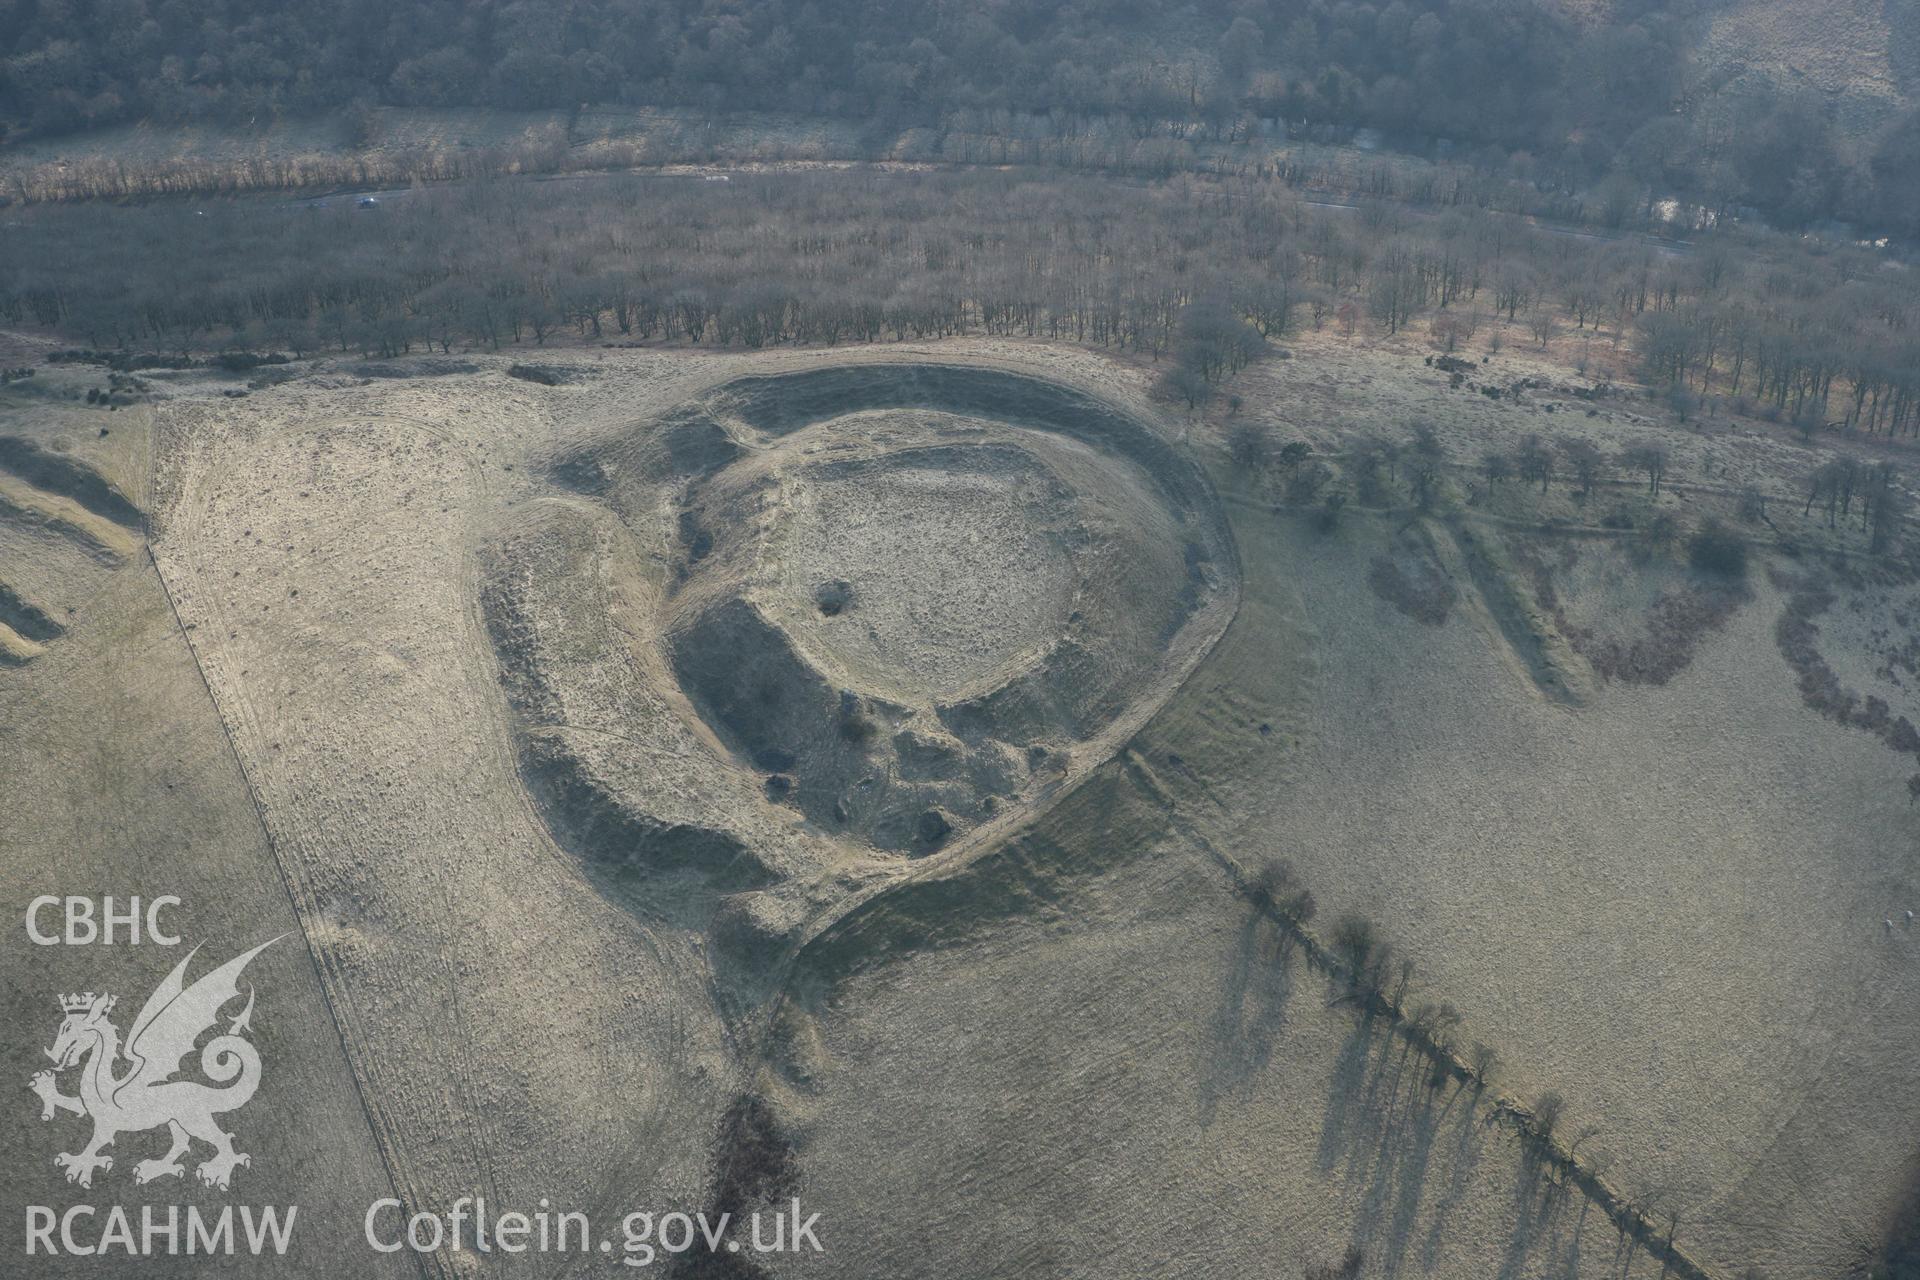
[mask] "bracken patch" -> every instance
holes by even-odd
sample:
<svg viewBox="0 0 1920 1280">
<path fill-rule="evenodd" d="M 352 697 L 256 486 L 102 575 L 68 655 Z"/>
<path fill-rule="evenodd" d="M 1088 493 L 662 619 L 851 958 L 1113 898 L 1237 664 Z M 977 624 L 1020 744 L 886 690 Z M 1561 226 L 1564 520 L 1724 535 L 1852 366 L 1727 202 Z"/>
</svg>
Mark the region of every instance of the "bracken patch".
<svg viewBox="0 0 1920 1280">
<path fill-rule="evenodd" d="M 1374 594 L 1405 615 L 1429 626 L 1440 626 L 1446 621 L 1458 599 L 1458 592 L 1452 583 L 1433 566 L 1422 564 L 1418 573 L 1411 573 L 1394 559 L 1387 556 L 1375 556 L 1370 562 L 1367 581 Z"/>
</svg>

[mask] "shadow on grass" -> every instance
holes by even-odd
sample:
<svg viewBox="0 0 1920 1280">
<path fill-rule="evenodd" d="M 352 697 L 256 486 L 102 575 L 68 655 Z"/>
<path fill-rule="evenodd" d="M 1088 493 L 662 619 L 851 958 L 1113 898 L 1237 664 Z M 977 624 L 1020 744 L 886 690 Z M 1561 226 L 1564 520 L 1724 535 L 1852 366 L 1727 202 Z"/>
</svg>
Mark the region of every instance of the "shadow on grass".
<svg viewBox="0 0 1920 1280">
<path fill-rule="evenodd" d="M 1474 1107 L 1460 1102 L 1462 1090 L 1447 1078 L 1436 1079 L 1430 1063 L 1381 1019 L 1368 1013 L 1358 1018 L 1336 1066 L 1317 1155 L 1321 1170 L 1340 1174 L 1350 1191 L 1359 1197 L 1358 1227 L 1352 1243 L 1366 1252 L 1370 1271 L 1384 1275 L 1397 1274 L 1406 1262 L 1428 1194 L 1436 1149 L 1453 1170 L 1440 1194 L 1439 1221 L 1465 1191 L 1480 1153 L 1473 1139 Z M 1431 1265 L 1438 1238 L 1436 1225 L 1418 1259 L 1422 1269 Z"/>
<path fill-rule="evenodd" d="M 1286 1022 L 1286 1006 L 1293 993 L 1294 938 L 1266 913 L 1250 905 L 1239 930 L 1221 982 L 1219 997 L 1210 1021 L 1210 1032 L 1200 1085 L 1200 1119 L 1203 1127 L 1211 1124 L 1221 1099 L 1242 1095 L 1250 1089 L 1271 1058 L 1274 1041 Z"/>
<path fill-rule="evenodd" d="M 1376 1014 L 1358 1016 L 1335 1067 L 1317 1153 L 1318 1167 L 1357 1197 L 1357 1226 L 1351 1242 L 1367 1254 L 1369 1274 L 1426 1273 L 1440 1265 L 1447 1234 L 1481 1173 L 1488 1129 L 1501 1119 L 1468 1084 L 1434 1071 L 1430 1062 Z M 1594 1220 L 1613 1226 L 1586 1195 L 1555 1181 L 1552 1169 L 1532 1144 L 1524 1144 L 1512 1184 L 1508 1230 L 1495 1280 L 1576 1277 L 1581 1269 L 1587 1229 Z M 1620 1235 L 1615 1270 L 1631 1265 L 1631 1239 Z"/>
</svg>

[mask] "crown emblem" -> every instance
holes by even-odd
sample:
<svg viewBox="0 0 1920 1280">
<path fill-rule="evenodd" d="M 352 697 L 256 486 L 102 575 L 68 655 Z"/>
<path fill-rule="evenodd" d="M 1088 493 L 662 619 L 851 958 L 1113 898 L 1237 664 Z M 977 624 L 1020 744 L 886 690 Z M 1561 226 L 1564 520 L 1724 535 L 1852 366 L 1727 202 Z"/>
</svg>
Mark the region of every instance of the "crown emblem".
<svg viewBox="0 0 1920 1280">
<path fill-rule="evenodd" d="M 71 1013 L 85 1012 L 91 1009 L 96 999 L 96 993 L 88 992 L 62 995 L 60 999 L 63 1012 Z M 104 1013 L 110 1011 L 117 998 L 106 995 L 101 1011 Z"/>
</svg>

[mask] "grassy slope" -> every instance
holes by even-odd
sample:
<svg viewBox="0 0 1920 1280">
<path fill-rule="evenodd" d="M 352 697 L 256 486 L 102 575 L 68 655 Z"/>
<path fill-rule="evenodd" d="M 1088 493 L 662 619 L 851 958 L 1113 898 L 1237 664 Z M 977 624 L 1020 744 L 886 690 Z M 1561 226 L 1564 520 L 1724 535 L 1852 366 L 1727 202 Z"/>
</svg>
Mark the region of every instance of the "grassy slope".
<svg viewBox="0 0 1920 1280">
<path fill-rule="evenodd" d="M 1770 638 L 1778 602 L 1764 596 L 1706 644 L 1694 667 L 1663 690 L 1605 689 L 1589 707 L 1572 712 L 1545 699 L 1498 656 L 1504 640 L 1463 609 L 1439 629 L 1424 628 L 1355 586 L 1385 532 L 1363 517 L 1331 539 L 1288 527 L 1242 536 L 1248 562 L 1294 578 L 1329 660 L 1307 716 L 1317 740 L 1295 779 L 1246 779 L 1195 818 L 1223 848 L 1265 845 L 1291 858 L 1326 910 L 1361 909 L 1421 965 L 1429 996 L 1459 1002 L 1472 1035 L 1494 1045 L 1511 1065 L 1506 1079 L 1526 1097 L 1557 1087 L 1572 1100 L 1574 1122 L 1602 1126 L 1593 1143 L 1631 1188 L 1669 1188 L 1703 1220 L 1707 1260 L 1731 1267 L 1758 1258 L 1777 1273 L 1808 1273 L 1843 1262 L 1854 1240 L 1873 1235 L 1919 1134 L 1884 1121 L 1920 1103 L 1920 1074 L 1898 1044 L 1913 1033 L 1920 968 L 1911 939 L 1892 946 L 1879 935 L 1882 911 L 1914 894 L 1898 760 L 1866 736 L 1833 727 L 1804 709 Z M 1220 681 L 1237 688 L 1265 670 L 1264 655 L 1249 647 L 1245 666 Z"/>
<path fill-rule="evenodd" d="M 1320 897 L 1323 923 L 1341 908 L 1365 911 L 1421 968 L 1416 998 L 1453 999 L 1508 1063 L 1501 1080 L 1524 1097 L 1563 1090 L 1576 1127 L 1600 1126 L 1584 1148 L 1625 1192 L 1682 1211 L 1682 1243 L 1724 1272 L 1758 1261 L 1776 1275 L 1820 1275 L 1849 1264 L 1886 1228 L 1920 1133 L 1899 1120 L 1920 1106 L 1920 1075 L 1906 1050 L 1920 978 L 1915 939 L 1882 937 L 1880 915 L 1920 892 L 1904 843 L 1903 763 L 1868 736 L 1838 728 L 1804 708 L 1771 638 L 1781 601 L 1755 577 L 1756 595 L 1665 689 L 1591 684 L 1579 709 L 1543 695 L 1474 581 L 1457 581 L 1462 603 L 1439 628 L 1415 623 L 1360 586 L 1400 520 L 1354 514 L 1331 536 L 1246 491 L 1227 494 L 1248 577 L 1241 613 L 1215 652 L 1132 746 L 1196 831 L 1237 858 L 1285 855 Z M 822 1046 L 789 1101 L 808 1123 L 810 1186 L 852 1200 L 880 1193 L 838 1164 L 871 1139 L 838 1089 L 913 1133 L 904 1078 L 1006 1114 L 1006 1132 L 942 1156 L 997 1184 L 1032 1161 L 1072 1188 L 1081 1143 L 1144 1144 L 1178 1184 L 1193 1176 L 1181 1107 L 1202 1108 L 1205 1070 L 1149 1047 L 1169 1033 L 1186 1046 L 1214 1044 L 1195 1012 L 1143 1006 L 1126 966 L 1141 965 L 1187 995 L 1233 967 L 1191 954 L 1223 943 L 1241 904 L 1170 868 L 1188 857 L 1116 764 L 1004 854 L 868 911 L 866 921 L 815 956 L 833 993 L 800 1043 Z M 1250 410 L 1334 449 L 1357 427 L 1386 431 L 1413 411 L 1443 423 L 1456 450 L 1513 441 L 1522 427 L 1590 433 L 1610 443 L 1665 429 L 1629 408 L 1549 419 L 1423 388 L 1431 378 L 1392 359 L 1352 356 L 1328 365 L 1291 361 Z M 1098 1073 L 1107 1057 L 1144 1059 L 1166 1116 L 1134 1114 L 1132 1093 L 1090 1118 L 1017 1063 L 1049 1013 L 1093 1040 L 1052 1074 Z M 1255 1092 L 1271 1072 L 1323 1099 L 1340 1074 L 1292 1060 L 1284 1037 L 1262 1048 Z M 1274 1134 L 1259 1173 L 1285 1204 L 1309 1195 L 1290 1163 L 1301 1140 Z M 1730 441 L 1669 435 L 1677 454 L 1728 476 Z M 920 1045 L 964 1034 L 990 1047 L 931 1067 Z M 1777 484 L 1790 461 L 1756 440 L 1742 467 Z M 1105 963 L 1117 992 L 1086 1013 L 1089 966 Z M 1050 961 L 1005 958 L 1047 937 Z M 1134 932 L 1155 929 L 1161 944 L 1130 950 Z M 1416 1218 L 1428 1192 L 1401 1182 Z M 1041 1202 L 1077 1213 L 1073 1189 Z M 1501 540 L 1500 526 L 1472 521 L 1480 540 Z M 1004 1203 L 1040 1192 L 1023 1177 Z M 981 1030 L 1006 1018 L 1026 1032 Z M 1465 1234 L 1493 1240 L 1492 1219 Z M 994 924 L 1024 914 L 1048 924 Z"/>
<path fill-rule="evenodd" d="M 224 1119 L 254 1163 L 237 1171 L 232 1194 L 205 1190 L 191 1180 L 133 1191 L 133 1165 L 166 1147 L 164 1132 L 128 1133 L 111 1148 L 116 1163 L 86 1191 L 64 1184 L 50 1157 L 79 1148 L 86 1122 L 66 1114 L 44 1124 L 24 1088 L 0 1117 L 0 1145 L 16 1155 L 0 1171 L 0 1202 L 8 1206 L 8 1252 L 19 1255 L 20 1206 L 156 1202 L 298 1204 L 298 1226 L 283 1271 L 298 1276 L 338 1275 L 348 1256 L 357 1275 L 402 1276 L 412 1270 L 357 1247 L 360 1216 L 389 1186 L 314 970 L 236 763 L 152 568 L 142 554 L 123 569 L 102 569 L 77 552 L 59 559 L 60 615 L 70 627 L 28 666 L 0 672 L 0 883 L 0 906 L 10 924 L 0 941 L 0 1004 L 23 1078 L 59 1025 L 59 992 L 105 989 L 120 997 L 116 1018 L 124 1032 L 145 996 L 194 944 L 206 944 L 192 976 L 246 947 L 292 931 L 248 970 L 260 993 L 254 1024 L 265 1070 L 256 1100 Z M 28 900 L 42 893 L 182 898 L 165 920 L 183 939 L 183 946 L 40 948 L 29 943 L 23 924 Z M 114 416 L 116 446 L 102 446 L 89 420 L 85 436 L 62 433 L 58 413 L 39 421 L 48 433 L 125 483 L 144 466 L 144 434 L 125 413 Z M 246 1258 L 142 1261 L 143 1275 L 249 1275 L 258 1262 Z M 34 1275 L 119 1275 L 128 1259 L 39 1259 Z"/>
<path fill-rule="evenodd" d="M 1203 1257 L 1217 1274 L 1269 1274 L 1337 1253 L 1347 1240 L 1447 1276 L 1612 1266 L 1615 1235 L 1572 1199 L 1549 1211 L 1510 1137 L 1466 1121 L 1466 1102 L 1429 1094 L 1303 971 L 1281 976 L 1269 935 L 1183 830 L 1237 856 L 1288 855 L 1324 906 L 1363 908 L 1421 964 L 1423 995 L 1452 998 L 1512 1065 L 1503 1080 L 1524 1094 L 1561 1088 L 1624 1184 L 1669 1183 L 1696 1208 L 1681 1237 L 1729 1271 L 1757 1256 L 1778 1276 L 1830 1272 L 1867 1238 L 1913 1148 L 1915 946 L 1878 937 L 1880 911 L 1915 892 L 1898 761 L 1870 739 L 1818 720 L 1801 706 L 1770 638 L 1778 602 L 1764 589 L 1666 690 L 1605 689 L 1578 711 L 1541 698 L 1463 582 L 1461 606 L 1437 629 L 1412 622 L 1360 586 L 1391 528 L 1361 513 L 1324 536 L 1241 490 L 1227 493 L 1248 579 L 1244 607 L 1222 643 L 1132 746 L 1000 852 L 881 900 L 810 955 L 812 1016 L 795 1021 L 784 1102 L 803 1139 L 805 1195 L 827 1214 L 835 1263 L 873 1272 L 916 1270 L 932 1248 L 957 1270 L 1166 1272 L 1169 1259 Z M 336 940 L 416 938 L 442 916 L 409 914 L 447 884 L 534 872 L 512 846 L 485 840 L 446 861 L 448 832 L 512 835 L 525 819 L 491 807 L 502 785 L 465 709 L 483 639 L 461 635 L 452 524 L 482 516 L 562 412 L 617 421 L 636 412 L 633 382 L 534 394 L 490 375 L 381 388 L 292 387 L 210 412 L 195 434 L 196 530 L 162 555 L 201 597 L 217 686 L 255 723 L 248 751 L 266 778 L 269 817 L 349 892 L 335 902 L 368 919 Z M 1582 430 L 1614 444 L 1658 426 L 1612 404 L 1600 418 L 1549 416 L 1446 391 L 1418 361 L 1302 342 L 1299 356 L 1247 380 L 1249 411 L 1334 451 L 1354 429 L 1401 430 L 1411 414 L 1434 418 L 1460 455 L 1531 429 Z M 438 423 L 493 479 L 448 478 L 420 455 L 419 421 Z M 631 356 L 657 407 L 713 359 Z M 359 989 L 384 1002 L 405 973 L 368 949 Z M 1731 441 L 1675 434 L 1676 466 L 1726 457 Z M 286 759 L 264 729 L 295 724 L 327 761 Z M 526 1041 L 473 1045 L 473 1069 L 526 1059 Z M 495 1171 L 539 1155 L 517 1135 L 474 1161 Z M 1032 366 L 1111 367 L 1053 349 L 1019 346 Z M 1782 450 L 1740 440 L 1737 456 L 1764 470 Z M 458 824 L 435 814 L 448 796 L 472 798 Z M 765 369 L 803 358 L 782 355 L 725 363 Z M 942 352 L 992 357 L 996 344 L 969 342 Z M 432 718 L 403 723 L 387 706 L 422 707 Z M 930 1218 L 928 1204 L 993 1206 Z M 545 910 L 523 892 L 515 922 Z"/>
</svg>

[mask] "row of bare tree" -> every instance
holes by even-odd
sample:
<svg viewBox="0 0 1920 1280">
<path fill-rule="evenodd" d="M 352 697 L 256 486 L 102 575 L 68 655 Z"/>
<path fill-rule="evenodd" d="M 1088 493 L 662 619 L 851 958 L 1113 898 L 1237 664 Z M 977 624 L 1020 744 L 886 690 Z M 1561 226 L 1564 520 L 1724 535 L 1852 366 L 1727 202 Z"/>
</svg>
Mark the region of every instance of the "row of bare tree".
<svg viewBox="0 0 1920 1280">
<path fill-rule="evenodd" d="M 566 181 L 498 180 L 410 190 L 371 208 L 264 201 L 18 210 L 0 247 L 0 316 L 106 349 L 356 351 L 376 356 L 575 339 L 758 347 L 931 339 L 961 333 L 1052 339 L 1161 355 L 1180 348 L 1172 391 L 1193 401 L 1298 326 L 1403 332 L 1423 317 L 1436 346 L 1451 350 L 1486 332 L 1501 342 L 1517 323 L 1543 348 L 1564 334 L 1636 348 L 1648 381 L 1683 392 L 1720 391 L 1794 420 L 1903 434 L 1920 429 L 1920 299 L 1870 251 L 1811 251 L 1787 237 L 1711 238 L 1692 254 L 1544 230 L 1502 213 L 1463 207 L 1428 213 L 1382 202 L 1335 209 L 1304 202 L 1283 182 L 1179 176 L 1166 182 L 972 173 L 785 173 L 712 182 L 693 177 L 619 175 Z"/>
</svg>

